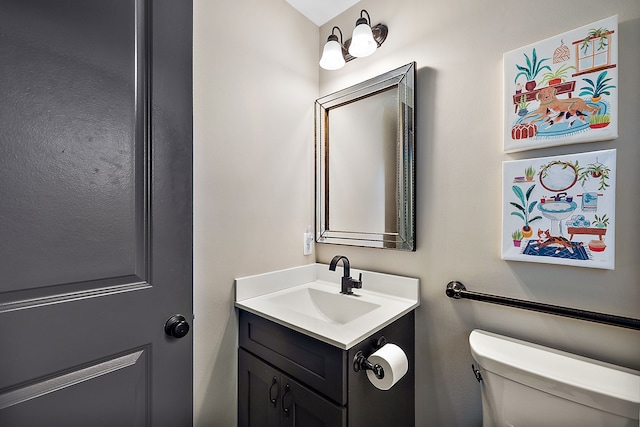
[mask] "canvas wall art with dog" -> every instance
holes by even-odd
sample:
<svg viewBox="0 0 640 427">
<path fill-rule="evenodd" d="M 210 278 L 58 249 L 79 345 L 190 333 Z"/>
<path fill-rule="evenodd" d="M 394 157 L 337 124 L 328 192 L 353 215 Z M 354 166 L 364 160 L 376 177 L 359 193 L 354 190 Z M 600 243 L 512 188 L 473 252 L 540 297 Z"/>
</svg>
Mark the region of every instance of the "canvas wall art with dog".
<svg viewBox="0 0 640 427">
<path fill-rule="evenodd" d="M 618 102 L 618 19 L 616 15 L 504 54 L 504 151 L 513 152 L 558 145 L 607 140 L 617 138 Z"/>
</svg>

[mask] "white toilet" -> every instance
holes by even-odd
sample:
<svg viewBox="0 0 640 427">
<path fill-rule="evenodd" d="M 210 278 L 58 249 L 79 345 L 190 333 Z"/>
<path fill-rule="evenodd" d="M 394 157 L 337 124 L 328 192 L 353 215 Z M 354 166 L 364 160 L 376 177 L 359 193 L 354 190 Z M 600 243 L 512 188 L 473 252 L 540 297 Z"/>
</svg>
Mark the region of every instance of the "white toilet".
<svg viewBox="0 0 640 427">
<path fill-rule="evenodd" d="M 484 331 L 474 329 L 469 338 L 472 356 L 478 364 L 481 377 L 483 427 L 630 427 L 640 426 L 640 372 L 582 357 L 572 354 Z"/>
</svg>

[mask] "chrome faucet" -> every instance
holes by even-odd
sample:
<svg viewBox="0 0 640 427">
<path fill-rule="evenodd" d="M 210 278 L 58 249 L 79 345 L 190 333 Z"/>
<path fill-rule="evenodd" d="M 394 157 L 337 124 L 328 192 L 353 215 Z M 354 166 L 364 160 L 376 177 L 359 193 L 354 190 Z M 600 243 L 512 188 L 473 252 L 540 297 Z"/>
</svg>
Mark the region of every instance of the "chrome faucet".
<svg viewBox="0 0 640 427">
<path fill-rule="evenodd" d="M 335 271 L 338 262 L 341 260 L 343 261 L 343 276 L 341 280 L 341 293 L 347 295 L 353 295 L 352 288 L 362 288 L 362 273 L 359 274 L 359 279 L 355 280 L 350 277 L 350 264 L 348 259 L 346 256 L 338 255 L 331 260 L 329 268 L 331 271 Z"/>
</svg>

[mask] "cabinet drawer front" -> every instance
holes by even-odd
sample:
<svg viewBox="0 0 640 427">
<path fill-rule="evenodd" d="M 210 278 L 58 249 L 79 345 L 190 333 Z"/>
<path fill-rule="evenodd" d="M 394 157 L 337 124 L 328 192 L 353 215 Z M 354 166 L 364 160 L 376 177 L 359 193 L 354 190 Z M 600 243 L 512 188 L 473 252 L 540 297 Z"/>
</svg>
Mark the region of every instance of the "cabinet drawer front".
<svg viewBox="0 0 640 427">
<path fill-rule="evenodd" d="M 240 346 L 248 350 L 299 381 L 305 384 L 339 404 L 344 406 L 347 402 L 347 393 L 346 378 L 348 365 L 347 360 L 347 352 L 331 345 L 305 335 L 248 312 L 240 310 L 240 333 L 239 340 Z"/>
</svg>

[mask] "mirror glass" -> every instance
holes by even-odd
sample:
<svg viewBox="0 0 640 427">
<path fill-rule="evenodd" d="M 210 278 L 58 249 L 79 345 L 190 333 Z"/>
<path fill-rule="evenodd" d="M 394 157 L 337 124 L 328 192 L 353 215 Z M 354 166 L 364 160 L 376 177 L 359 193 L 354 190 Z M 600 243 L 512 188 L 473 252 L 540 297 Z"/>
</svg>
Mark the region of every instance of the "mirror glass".
<svg viewBox="0 0 640 427">
<path fill-rule="evenodd" d="M 578 174 L 575 168 L 571 163 L 559 161 L 555 161 L 543 167 L 540 173 L 540 182 L 543 187 L 549 191 L 558 192 L 564 191 L 572 187 L 577 182 Z"/>
<path fill-rule="evenodd" d="M 414 99 L 415 63 L 411 63 L 346 89 L 318 99 L 315 104 L 316 137 L 316 242 L 408 250 L 415 250 L 414 129 Z"/>
</svg>

